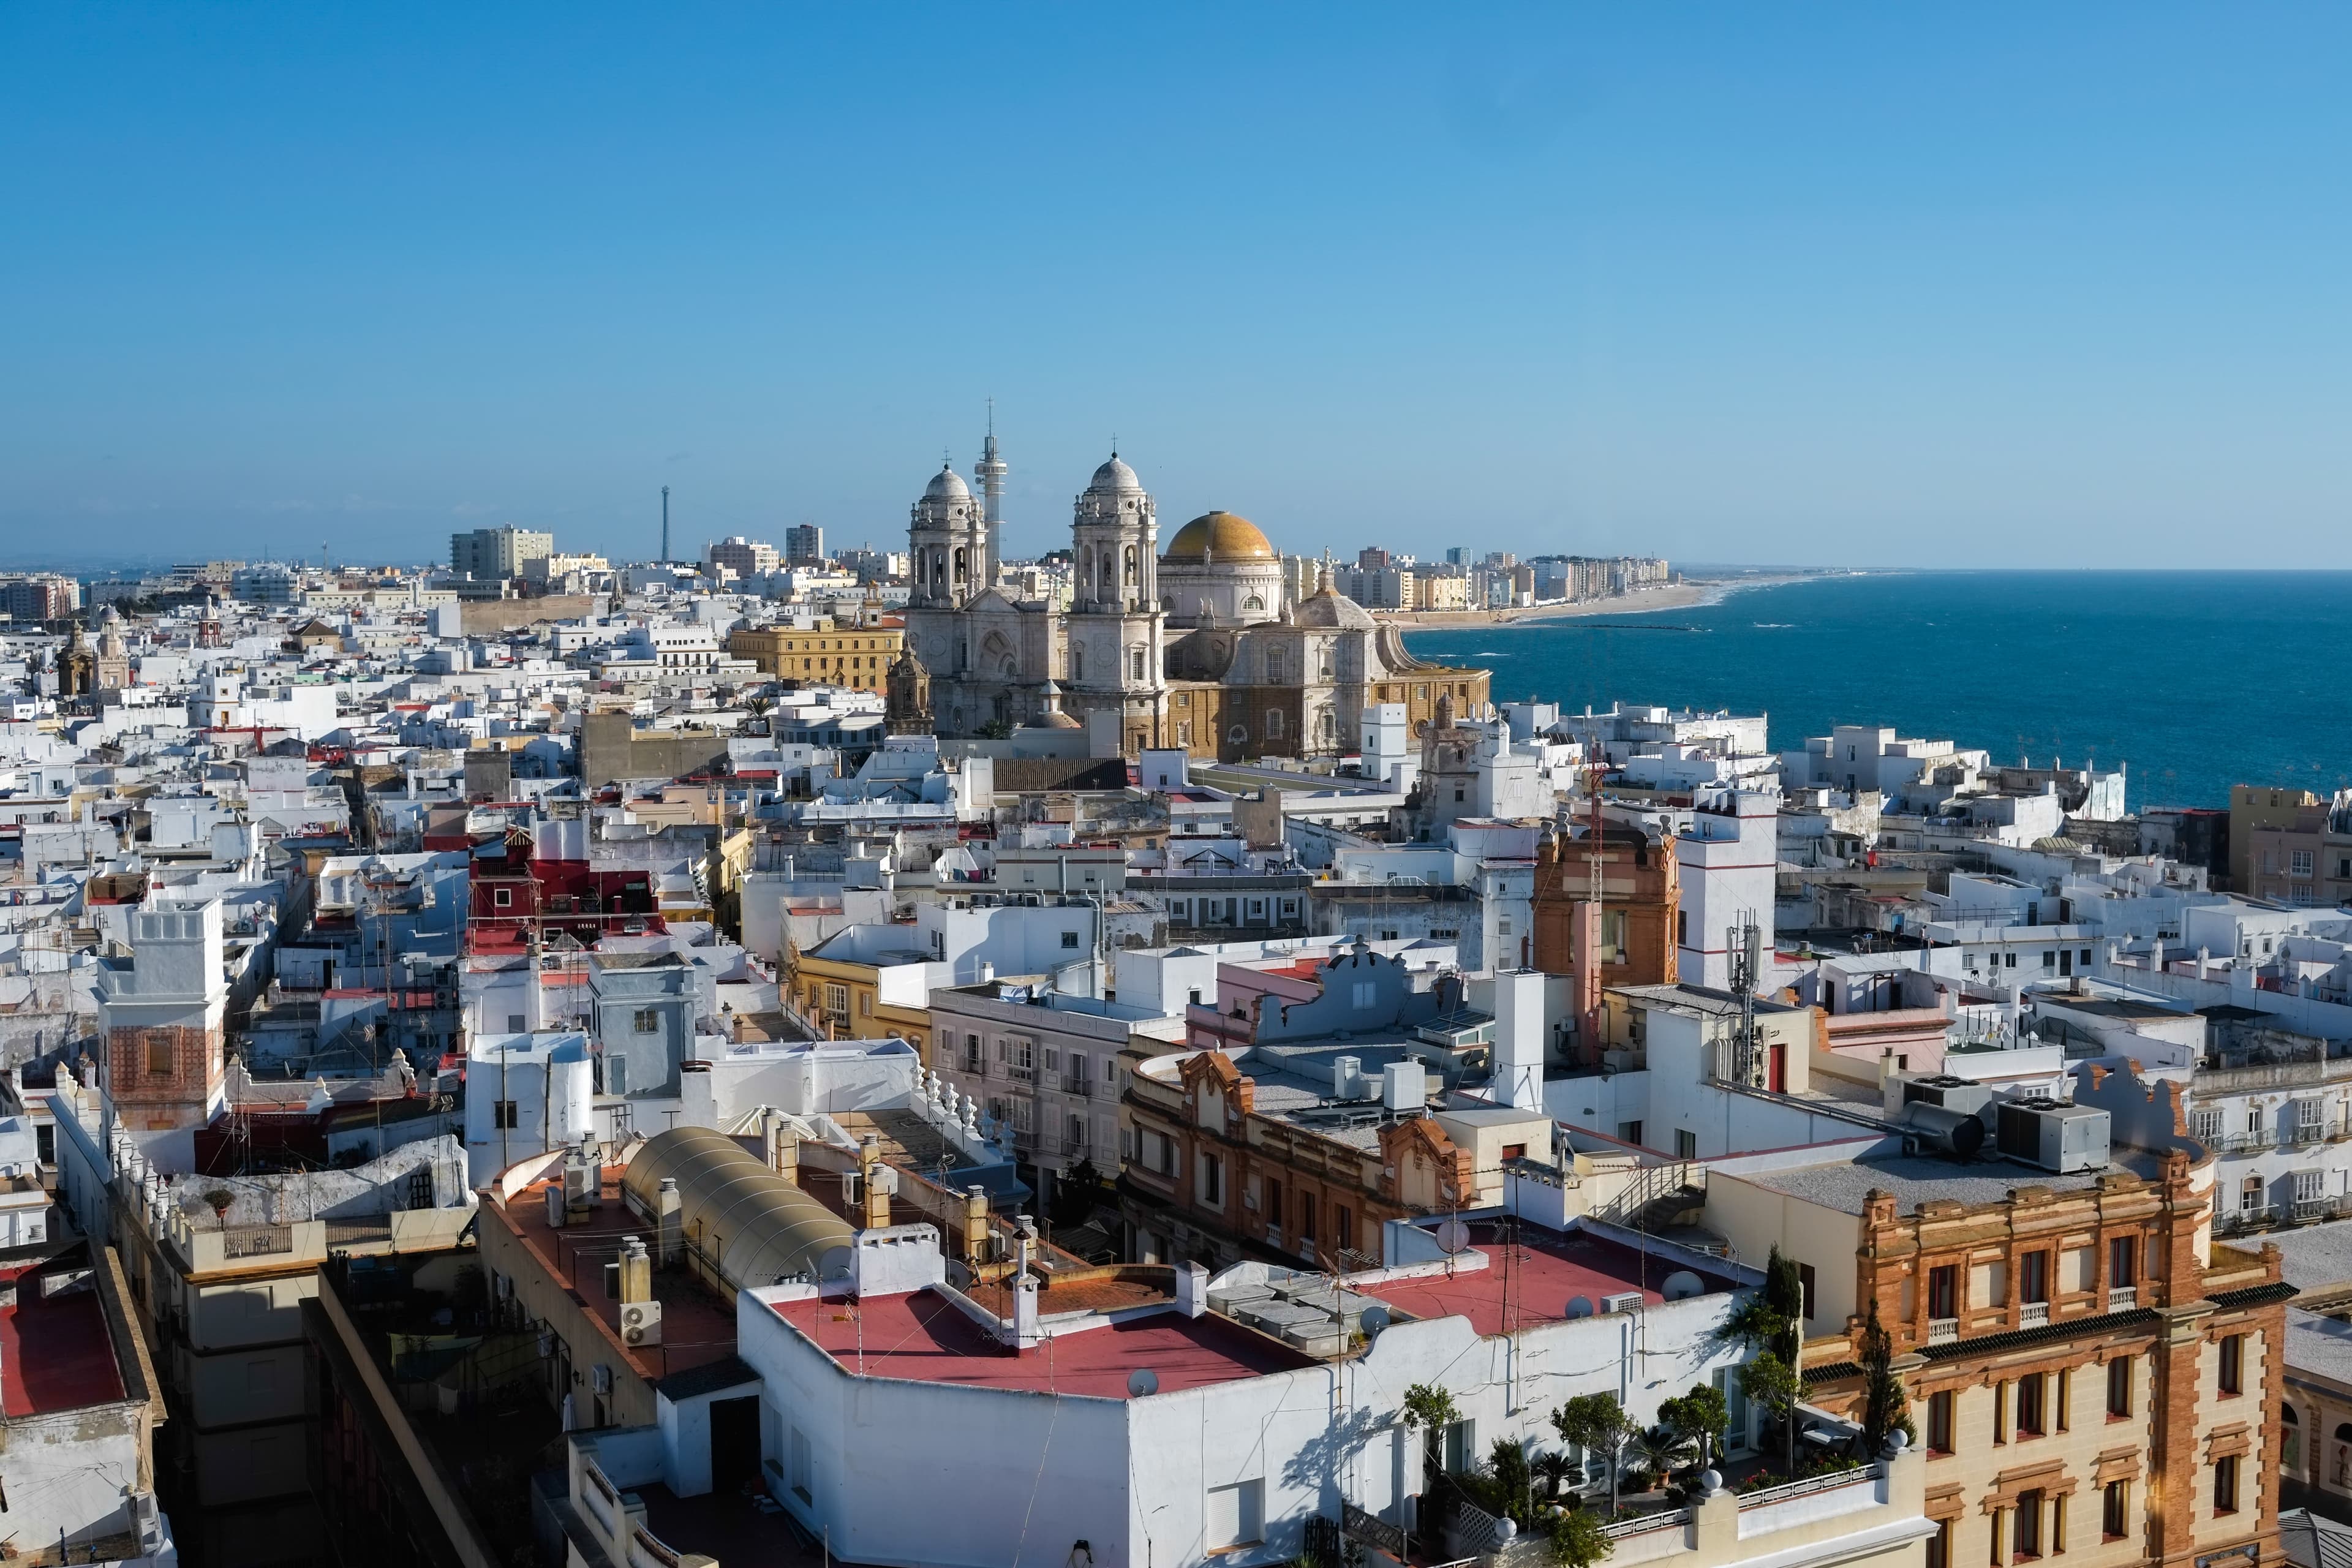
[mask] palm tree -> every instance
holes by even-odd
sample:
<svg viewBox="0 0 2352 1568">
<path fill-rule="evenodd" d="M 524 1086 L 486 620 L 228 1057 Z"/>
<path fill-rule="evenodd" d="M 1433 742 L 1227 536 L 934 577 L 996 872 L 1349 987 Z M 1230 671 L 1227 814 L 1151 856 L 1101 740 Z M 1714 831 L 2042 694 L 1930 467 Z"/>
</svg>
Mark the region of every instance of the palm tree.
<svg viewBox="0 0 2352 1568">
<path fill-rule="evenodd" d="M 1560 1498 L 1562 1482 L 1578 1474 L 1578 1468 L 1564 1450 L 1549 1449 L 1538 1454 L 1531 1462 L 1533 1472 L 1544 1482 L 1546 1500 L 1555 1501 Z"/>
<path fill-rule="evenodd" d="M 1645 1429 L 1634 1436 L 1633 1445 L 1644 1466 L 1658 1483 L 1666 1482 L 1674 1470 L 1690 1456 L 1691 1445 L 1686 1435 L 1661 1424 Z"/>
</svg>

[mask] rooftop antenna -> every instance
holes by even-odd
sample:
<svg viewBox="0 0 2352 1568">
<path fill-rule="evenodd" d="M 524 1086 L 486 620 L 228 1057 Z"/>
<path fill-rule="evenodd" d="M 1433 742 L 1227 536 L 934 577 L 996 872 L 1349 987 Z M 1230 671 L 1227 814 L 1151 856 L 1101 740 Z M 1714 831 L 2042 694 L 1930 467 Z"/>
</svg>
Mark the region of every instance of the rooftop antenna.
<svg viewBox="0 0 2352 1568">
<path fill-rule="evenodd" d="M 661 559 L 663 565 L 670 563 L 669 487 L 666 485 L 661 489 L 662 503 L 662 547 Z"/>
</svg>

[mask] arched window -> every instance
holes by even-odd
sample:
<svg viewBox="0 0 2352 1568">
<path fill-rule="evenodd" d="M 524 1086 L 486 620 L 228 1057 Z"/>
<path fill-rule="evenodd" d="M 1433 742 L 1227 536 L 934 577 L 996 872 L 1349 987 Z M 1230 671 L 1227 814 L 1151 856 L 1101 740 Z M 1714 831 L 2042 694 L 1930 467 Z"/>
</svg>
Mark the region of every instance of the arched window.
<svg viewBox="0 0 2352 1568">
<path fill-rule="evenodd" d="M 1236 723 L 1229 729 L 1229 740 L 1235 743 L 1245 742 L 1248 739 L 1248 732 L 1245 726 Z"/>
<path fill-rule="evenodd" d="M 1243 608 L 1247 611 L 1262 611 L 1265 607 L 1263 598 L 1255 594 L 1251 594 L 1244 600 Z"/>
<path fill-rule="evenodd" d="M 2298 1412 L 2290 1401 L 2282 1405 L 2282 1416 L 2284 1426 L 2281 1447 L 2281 1462 L 2284 1470 L 2292 1473 L 2300 1470 L 2300 1423 Z"/>
<path fill-rule="evenodd" d="M 967 576 L 967 552 L 961 547 L 955 549 L 953 555 L 953 568 L 955 580 L 961 583 Z"/>
<path fill-rule="evenodd" d="M 1124 552 L 1124 582 L 1130 586 L 1138 582 L 1137 555 L 1133 546 L 1129 546 Z"/>
</svg>

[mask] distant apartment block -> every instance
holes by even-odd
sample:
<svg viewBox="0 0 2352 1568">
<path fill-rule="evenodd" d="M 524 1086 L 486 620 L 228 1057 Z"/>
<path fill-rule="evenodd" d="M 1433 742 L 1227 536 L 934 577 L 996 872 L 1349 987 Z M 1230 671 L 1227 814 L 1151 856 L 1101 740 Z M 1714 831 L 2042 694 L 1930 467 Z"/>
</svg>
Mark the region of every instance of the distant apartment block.
<svg viewBox="0 0 2352 1568">
<path fill-rule="evenodd" d="M 706 558 L 712 567 L 727 570 L 745 577 L 773 572 L 781 560 L 773 546 L 736 535 L 709 545 Z"/>
<path fill-rule="evenodd" d="M 530 574 L 529 563 L 543 562 L 554 552 L 552 533 L 519 529 L 509 524 L 494 529 L 482 529 L 451 535 L 450 570 L 458 576 L 487 580 L 500 580 Z"/>
<path fill-rule="evenodd" d="M 785 559 L 792 564 L 814 564 L 825 560 L 823 529 L 818 525 L 805 524 L 789 528 L 785 534 Z"/>
</svg>

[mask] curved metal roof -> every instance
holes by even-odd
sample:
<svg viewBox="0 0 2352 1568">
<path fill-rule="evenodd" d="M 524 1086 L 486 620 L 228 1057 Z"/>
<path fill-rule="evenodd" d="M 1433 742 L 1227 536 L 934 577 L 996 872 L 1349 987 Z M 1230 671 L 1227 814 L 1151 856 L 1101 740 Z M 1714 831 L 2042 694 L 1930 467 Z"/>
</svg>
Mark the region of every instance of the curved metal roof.
<svg viewBox="0 0 2352 1568">
<path fill-rule="evenodd" d="M 811 1195 L 774 1173 L 734 1139 L 709 1128 L 681 1127 L 648 1139 L 625 1169 L 623 1184 L 646 1212 L 656 1212 L 661 1180 L 673 1178 L 678 1183 L 683 1234 L 717 1262 L 722 1278 L 733 1288 L 767 1286 L 795 1279 L 822 1279 L 846 1276 L 855 1236 L 850 1226 Z"/>
</svg>

